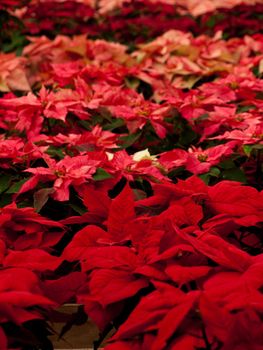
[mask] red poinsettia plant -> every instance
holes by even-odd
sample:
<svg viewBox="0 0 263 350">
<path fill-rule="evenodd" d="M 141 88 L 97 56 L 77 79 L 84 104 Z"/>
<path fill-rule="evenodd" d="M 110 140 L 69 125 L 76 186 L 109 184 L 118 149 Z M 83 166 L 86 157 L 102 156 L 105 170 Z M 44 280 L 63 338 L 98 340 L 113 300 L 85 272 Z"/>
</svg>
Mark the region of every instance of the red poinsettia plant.
<svg viewBox="0 0 263 350">
<path fill-rule="evenodd" d="M 1 35 L 0 76 L 0 350 L 54 350 L 50 335 L 55 333 L 53 322 L 64 322 L 60 338 L 75 324 L 80 325 L 90 319 L 99 329 L 98 339 L 94 339 L 94 350 L 102 347 L 108 350 L 253 350 L 263 349 L 263 282 L 263 249 L 262 238 L 263 216 L 263 80 L 263 35 L 261 21 L 262 1 L 192 1 L 163 0 L 109 1 L 7 0 L 0 3 Z M 73 315 L 63 313 L 60 307 L 71 302 L 79 307 Z"/>
</svg>

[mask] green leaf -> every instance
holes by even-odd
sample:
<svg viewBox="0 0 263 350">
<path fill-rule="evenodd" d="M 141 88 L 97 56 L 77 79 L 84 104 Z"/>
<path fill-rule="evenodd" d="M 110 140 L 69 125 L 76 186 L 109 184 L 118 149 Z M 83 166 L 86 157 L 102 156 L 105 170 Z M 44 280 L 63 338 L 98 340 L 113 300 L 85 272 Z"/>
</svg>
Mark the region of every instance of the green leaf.
<svg viewBox="0 0 263 350">
<path fill-rule="evenodd" d="M 211 167 L 209 172 L 202 174 L 199 175 L 199 178 L 203 180 L 208 186 L 209 183 L 211 178 L 214 177 L 218 178 L 220 176 L 221 172 L 217 167 Z"/>
<path fill-rule="evenodd" d="M 211 15 L 209 18 L 206 22 L 207 27 L 209 28 L 213 28 L 217 22 L 224 19 L 225 18 L 224 14 L 218 13 L 219 14 Z"/>
<path fill-rule="evenodd" d="M 223 172 L 222 174 L 222 178 L 226 180 L 230 180 L 237 181 L 244 183 L 246 183 L 246 177 L 243 171 L 239 168 L 231 168 L 233 169 L 228 169 Z"/>
<path fill-rule="evenodd" d="M 208 173 L 203 174 L 199 175 L 199 177 L 204 183 L 208 185 L 211 177 L 212 176 Z"/>
<path fill-rule="evenodd" d="M 125 149 L 131 146 L 138 140 L 142 133 L 143 132 L 138 132 L 140 133 L 131 134 L 127 136 L 124 136 L 119 138 L 121 142 L 123 142 L 121 146 L 122 149 Z"/>
<path fill-rule="evenodd" d="M 199 121 L 201 122 L 208 119 L 209 118 L 209 114 L 207 113 L 203 113 L 203 114 L 197 117 L 198 118 L 193 118 L 193 120 L 197 125 Z"/>
<path fill-rule="evenodd" d="M 62 159 L 64 158 L 64 154 L 61 148 L 53 147 L 55 146 L 50 146 L 47 151 L 46 153 L 52 157 L 59 157 L 57 158 Z"/>
<path fill-rule="evenodd" d="M 125 123 L 123 119 L 117 118 L 117 119 L 108 124 L 103 127 L 104 130 L 110 130 L 110 131 L 123 126 L 125 125 Z"/>
<path fill-rule="evenodd" d="M 147 196 L 146 192 L 140 189 L 133 189 L 133 192 L 135 196 L 136 200 L 139 200 L 147 198 Z"/>
<path fill-rule="evenodd" d="M 97 168 L 97 170 L 96 172 L 93 176 L 93 180 L 98 181 L 104 180 L 107 179 L 112 178 L 112 175 L 111 175 L 106 171 L 102 168 Z"/>
<path fill-rule="evenodd" d="M 245 154 L 249 157 L 253 148 L 252 147 L 251 145 L 243 145 L 243 150 Z"/>
<path fill-rule="evenodd" d="M 244 106 L 238 106 L 237 113 L 241 113 L 246 112 L 252 109 L 256 109 L 257 108 L 253 105 L 246 105 Z"/>
<path fill-rule="evenodd" d="M 11 203 L 12 203 L 12 195 L 10 194 L 3 193 L 5 194 L 1 195 L 0 200 L 0 208 L 1 208 Z"/>
<path fill-rule="evenodd" d="M 88 211 L 84 208 L 83 208 L 76 204 L 72 203 L 69 204 L 72 209 L 77 213 L 80 215 L 82 215 Z"/>
<path fill-rule="evenodd" d="M 10 176 L 6 175 L 4 175 L 0 177 L 0 193 L 2 193 L 9 188 L 10 184 L 11 181 Z"/>
<path fill-rule="evenodd" d="M 85 120 L 81 120 L 77 122 L 79 123 L 77 124 L 79 124 L 87 130 L 89 130 L 90 132 L 91 128 L 90 122 L 89 122 Z"/>
<path fill-rule="evenodd" d="M 207 27 L 211 28 L 215 26 L 216 22 L 216 20 L 215 16 L 211 16 L 207 21 L 206 23 Z"/>
<path fill-rule="evenodd" d="M 211 167 L 209 173 L 209 175 L 216 177 L 219 177 L 220 173 L 220 170 L 216 167 Z"/>
<path fill-rule="evenodd" d="M 229 159 L 227 160 L 226 160 L 222 162 L 220 162 L 219 167 L 223 169 L 230 169 L 235 168 L 235 162 L 234 164 L 233 160 Z"/>
<path fill-rule="evenodd" d="M 140 83 L 140 80 L 138 78 L 128 77 L 129 78 L 125 78 L 125 83 L 128 88 L 136 90 L 138 87 Z"/>
<path fill-rule="evenodd" d="M 13 51 L 18 50 L 21 48 L 23 48 L 27 42 L 27 41 L 24 35 L 23 35 L 19 32 L 14 32 L 10 38 L 12 42 L 6 43 L 3 45 L 3 51 L 7 53 Z"/>
<path fill-rule="evenodd" d="M 17 193 L 25 182 L 29 180 L 29 178 L 24 178 L 26 179 L 23 179 L 11 185 L 11 187 L 5 192 L 9 194 Z"/>
<path fill-rule="evenodd" d="M 178 142 L 181 146 L 182 148 L 186 148 L 190 147 L 191 144 L 194 144 L 198 137 L 198 136 L 192 129 L 192 128 L 187 125 L 180 133 Z"/>
<path fill-rule="evenodd" d="M 33 204 L 36 211 L 39 212 L 43 207 L 45 205 L 49 198 L 49 195 L 54 192 L 54 189 L 52 188 L 44 188 L 34 193 L 34 204 Z"/>
<path fill-rule="evenodd" d="M 258 91 L 260 92 L 257 92 L 256 98 L 259 99 L 263 100 L 263 91 Z"/>
</svg>

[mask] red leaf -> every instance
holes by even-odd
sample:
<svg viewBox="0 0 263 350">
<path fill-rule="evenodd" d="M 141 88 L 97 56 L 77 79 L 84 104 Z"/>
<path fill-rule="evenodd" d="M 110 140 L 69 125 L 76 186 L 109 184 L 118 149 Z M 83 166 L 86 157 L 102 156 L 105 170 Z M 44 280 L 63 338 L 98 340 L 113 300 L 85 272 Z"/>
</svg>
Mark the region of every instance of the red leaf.
<svg viewBox="0 0 263 350">
<path fill-rule="evenodd" d="M 16 306 L 23 307 L 27 307 L 35 305 L 55 305 L 55 303 L 49 299 L 41 295 L 28 292 L 24 291 L 9 291 L 5 292 L 1 292 L 0 295 L 0 303 L 6 304 L 10 304 Z"/>
<path fill-rule="evenodd" d="M 126 322 L 122 324 L 112 339 L 117 340 L 125 339 L 135 337 L 142 334 L 150 331 L 157 330 L 160 322 L 167 313 L 172 307 L 184 299 L 185 294 L 178 289 L 170 286 L 166 284 L 160 284 L 161 286 L 160 290 L 155 291 L 142 298 L 139 303 L 132 312 Z"/>
<path fill-rule="evenodd" d="M 17 194 L 18 194 L 18 195 L 33 189 L 36 187 L 40 180 L 40 176 L 38 175 L 33 175 L 32 177 L 23 184 Z"/>
<path fill-rule="evenodd" d="M 101 191 L 95 190 L 90 187 L 86 189 L 85 190 L 83 196 L 83 201 L 84 205 L 88 208 L 89 213 L 92 213 L 102 217 L 102 218 L 106 218 L 107 217 L 111 201 L 107 194 L 107 193 Z"/>
<path fill-rule="evenodd" d="M 82 263 L 82 267 L 84 271 L 86 271 L 99 268 L 112 269 L 133 270 L 138 266 L 139 260 L 138 256 L 133 253 L 130 248 L 126 247 L 114 246 L 108 246 L 106 247 L 100 247 L 90 248 L 87 252 L 87 259 Z"/>
<path fill-rule="evenodd" d="M 216 337 L 223 342 L 225 341 L 227 335 L 227 331 L 229 328 L 231 319 L 231 315 L 222 307 L 221 308 L 220 303 L 216 303 L 213 299 L 209 298 L 208 293 L 203 293 L 200 298 L 199 306 L 202 319 L 206 327 L 206 331 L 210 334 Z"/>
<path fill-rule="evenodd" d="M 121 301 L 130 297 L 134 296 L 137 292 L 143 288 L 148 286 L 147 280 L 143 278 L 138 278 L 133 275 L 130 271 L 114 270 L 106 269 L 98 269 L 100 270 L 95 270 L 91 273 L 91 277 L 89 285 L 92 296 L 104 307 L 110 304 Z"/>
<path fill-rule="evenodd" d="M 175 264 L 171 264 L 173 265 L 168 265 L 168 266 L 165 270 L 165 272 L 172 280 L 180 285 L 190 282 L 190 281 L 198 279 L 207 275 L 211 268 L 207 266 L 183 266 Z"/>
<path fill-rule="evenodd" d="M 14 249 L 17 250 L 25 250 L 35 248 L 40 248 L 46 250 L 48 250 L 56 244 L 57 244 L 64 234 L 64 232 L 37 232 L 37 233 L 25 235 L 20 236 L 14 243 Z"/>
<path fill-rule="evenodd" d="M 62 260 L 61 258 L 53 256 L 44 251 L 40 249 L 32 249 L 24 251 L 11 251 L 8 256 L 4 260 L 3 266 L 8 267 L 13 266 L 20 267 L 24 267 L 29 269 L 38 271 L 42 272 L 48 270 L 54 270 L 61 264 Z"/>
<path fill-rule="evenodd" d="M 135 216 L 134 203 L 133 193 L 128 184 L 127 184 L 121 193 L 114 199 L 112 201 L 110 206 L 109 215 L 107 222 L 108 231 L 112 234 L 113 238 L 115 241 L 123 239 L 125 235 L 124 228 Z"/>
<path fill-rule="evenodd" d="M 157 337 L 152 347 L 152 350 L 160 350 L 165 349 L 169 340 L 173 335 L 176 331 L 178 327 L 192 307 L 194 303 L 199 295 L 199 292 L 190 292 L 184 299 L 181 303 L 177 305 L 168 312 L 158 326 L 158 332 Z"/>
<path fill-rule="evenodd" d="M 218 264 L 231 269 L 239 271 L 244 271 L 251 265 L 253 261 L 251 256 L 247 253 L 238 248 L 219 237 L 211 234 L 205 231 L 203 232 L 199 231 L 198 233 L 196 230 L 196 237 L 191 236 L 188 234 L 183 232 L 183 230 L 180 230 L 173 225 L 176 233 L 180 236 L 186 240 L 199 252 L 203 254 L 218 263 Z"/>
<path fill-rule="evenodd" d="M 94 322 L 101 331 L 103 331 L 123 310 L 123 303 L 111 304 L 105 307 L 102 307 L 93 297 L 88 294 L 80 294 L 77 299 L 79 303 L 84 304 L 85 310 L 86 312 L 89 316 Z"/>
<path fill-rule="evenodd" d="M 38 286 L 38 278 L 33 272 L 28 270 L 24 268 L 9 268 L 0 271 L 1 281 L 0 288 L 0 292 L 2 291 L 11 290 L 32 291 Z"/>
<path fill-rule="evenodd" d="M 62 257 L 68 261 L 81 260 L 89 257 L 88 249 L 95 246 L 99 246 L 98 240 L 104 237 L 108 238 L 108 234 L 104 230 L 99 227 L 94 225 L 90 225 L 77 232 L 68 246 L 64 249 Z"/>
<path fill-rule="evenodd" d="M 241 218 L 243 221 L 246 216 L 251 217 L 251 225 L 255 224 L 255 216 L 257 216 L 259 221 L 263 220 L 263 207 L 259 192 L 254 188 L 248 186 L 244 186 L 238 182 L 232 181 L 223 181 L 209 188 L 208 193 L 210 198 L 209 203 L 213 209 L 218 213 L 223 213 L 231 215 L 231 216 Z M 249 225 L 245 222 L 246 226 Z"/>
<path fill-rule="evenodd" d="M 64 304 L 62 303 L 68 302 L 74 297 L 75 297 L 79 289 L 83 286 L 86 281 L 86 274 L 79 272 L 74 272 L 55 280 L 45 281 L 42 287 L 44 291 L 46 296 L 52 300 L 53 300 L 59 304 Z"/>
<path fill-rule="evenodd" d="M 8 344 L 7 343 L 7 339 L 5 334 L 1 326 L 0 328 L 0 349 L 3 350 L 7 350 L 8 348 L 7 349 Z"/>
</svg>

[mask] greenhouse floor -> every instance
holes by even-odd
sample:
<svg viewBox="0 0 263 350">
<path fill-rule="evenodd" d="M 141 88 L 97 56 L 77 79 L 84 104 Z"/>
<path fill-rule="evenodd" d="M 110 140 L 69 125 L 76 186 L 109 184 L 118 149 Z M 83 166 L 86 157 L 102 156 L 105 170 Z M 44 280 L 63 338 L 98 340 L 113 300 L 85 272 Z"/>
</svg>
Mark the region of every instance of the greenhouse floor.
<svg viewBox="0 0 263 350">
<path fill-rule="evenodd" d="M 98 331 L 95 325 L 92 322 L 88 321 L 84 324 L 79 326 L 73 326 L 63 337 L 59 339 L 58 334 L 60 334 L 61 330 L 65 323 L 55 323 L 51 325 L 55 332 L 56 333 L 49 338 L 53 341 L 52 342 L 55 350 L 92 350 L 93 341 L 98 338 Z M 76 305 L 72 304 L 68 304 L 60 309 L 62 311 L 70 314 L 71 313 L 76 312 Z"/>
</svg>

